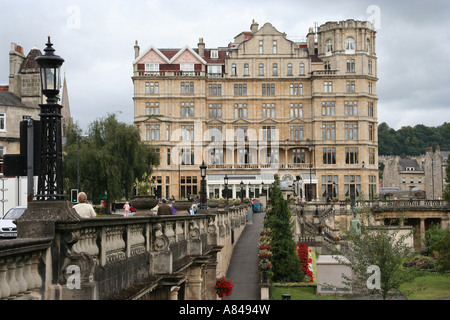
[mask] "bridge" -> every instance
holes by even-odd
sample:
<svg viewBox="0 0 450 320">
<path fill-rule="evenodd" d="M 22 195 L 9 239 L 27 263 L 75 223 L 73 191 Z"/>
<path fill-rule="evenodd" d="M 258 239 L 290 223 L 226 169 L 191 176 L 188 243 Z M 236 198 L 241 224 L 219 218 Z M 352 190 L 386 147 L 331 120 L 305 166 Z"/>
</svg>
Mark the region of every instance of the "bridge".
<svg viewBox="0 0 450 320">
<path fill-rule="evenodd" d="M 19 300 L 108 300 L 113 299 L 128 300 L 216 300 L 215 278 L 226 275 L 235 243 L 239 240 L 249 217 L 250 203 L 200 210 L 197 215 L 122 217 L 99 217 L 91 219 L 81 219 L 68 202 L 58 201 L 30 202 L 27 210 L 18 221 L 18 238 L 14 240 L 0 241 L 0 299 Z M 340 201 L 328 203 L 312 202 L 290 204 L 294 222 L 294 236 L 296 241 L 306 242 L 319 253 L 327 253 L 340 234 L 340 225 L 347 225 L 353 216 L 349 202 Z M 356 207 L 360 215 L 365 212 L 371 212 L 371 225 L 384 224 L 389 219 L 395 219 L 402 213 L 409 225 L 418 226 L 416 236 L 422 239 L 424 231 L 432 223 L 440 223 L 442 228 L 449 228 L 450 208 L 445 201 L 380 201 L 357 202 Z"/>
<path fill-rule="evenodd" d="M 18 239 L 0 241 L 0 299 L 21 300 L 104 300 L 108 299 L 161 300 L 184 300 L 218 299 L 215 290 L 216 278 L 226 273 L 233 249 L 245 226 L 250 205 L 246 204 L 201 210 L 195 215 L 124 217 L 100 217 L 89 219 L 80 218 L 68 202 L 60 201 L 29 202 L 28 208 L 18 222 Z"/>
</svg>

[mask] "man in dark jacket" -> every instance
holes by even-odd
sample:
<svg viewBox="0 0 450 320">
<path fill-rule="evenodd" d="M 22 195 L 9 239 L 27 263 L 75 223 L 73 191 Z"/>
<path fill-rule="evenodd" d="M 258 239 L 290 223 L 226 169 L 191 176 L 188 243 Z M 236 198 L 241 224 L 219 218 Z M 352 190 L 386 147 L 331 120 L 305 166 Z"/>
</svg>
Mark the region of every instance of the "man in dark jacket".
<svg viewBox="0 0 450 320">
<path fill-rule="evenodd" d="M 164 200 L 163 198 L 162 203 L 159 207 L 157 213 L 157 215 L 172 215 L 172 211 L 169 205 L 167 205 L 165 198 Z"/>
</svg>

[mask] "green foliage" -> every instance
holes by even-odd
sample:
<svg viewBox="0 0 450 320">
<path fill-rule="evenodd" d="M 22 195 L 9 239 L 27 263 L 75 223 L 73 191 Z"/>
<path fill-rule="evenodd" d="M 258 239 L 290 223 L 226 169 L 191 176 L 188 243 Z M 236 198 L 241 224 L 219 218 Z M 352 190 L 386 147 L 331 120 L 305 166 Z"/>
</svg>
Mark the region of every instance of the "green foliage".
<svg viewBox="0 0 450 320">
<path fill-rule="evenodd" d="M 450 202 L 450 157 L 447 158 L 445 177 L 445 180 L 447 184 L 446 183 L 445 189 L 443 195 L 443 199 L 449 202 Z"/>
<path fill-rule="evenodd" d="M 94 204 L 99 202 L 100 197 L 106 193 L 108 197 L 107 201 L 111 203 L 124 197 L 128 199 L 131 194 L 136 177 L 141 177 L 146 172 L 151 172 L 152 165 L 157 165 L 159 161 L 157 154 L 140 140 L 139 132 L 134 126 L 118 122 L 114 113 L 106 118 L 98 120 L 90 124 L 88 135 L 83 137 L 80 129 L 76 125 L 68 129 L 67 139 L 64 151 L 63 164 L 66 191 L 77 187 L 77 177 L 78 157 L 79 155 L 79 168 L 80 190 L 86 192 L 89 198 Z"/>
<path fill-rule="evenodd" d="M 376 228 L 368 228 L 363 225 L 361 227 L 361 234 L 356 233 L 352 227 L 343 234 L 343 238 L 347 240 L 351 249 L 346 251 L 336 251 L 342 258 L 337 258 L 340 262 L 349 266 L 354 277 L 343 276 L 345 284 L 352 288 L 353 292 L 364 295 L 381 295 L 384 301 L 388 297 L 401 294 L 400 287 L 402 284 L 410 282 L 421 274 L 414 269 L 409 269 L 409 272 L 403 272 L 402 267 L 405 259 L 412 256 L 414 250 L 407 243 L 406 239 L 412 235 L 408 234 L 399 235 L 399 229 L 394 229 L 383 226 L 379 226 Z M 368 273 L 368 266 L 378 266 L 380 269 L 380 288 L 369 289 L 367 283 L 371 273 Z M 348 260 L 343 259 L 342 256 Z"/>
<path fill-rule="evenodd" d="M 450 229 L 442 229 L 437 225 L 425 232 L 425 243 L 431 253 L 437 253 L 436 264 L 436 269 L 441 272 L 449 271 L 450 265 Z"/>
<path fill-rule="evenodd" d="M 269 202 L 270 208 L 266 216 L 265 228 L 270 228 L 272 235 L 271 247 L 272 249 L 272 256 L 271 261 L 273 265 L 272 274 L 272 281 L 283 282 L 289 282 L 293 281 L 297 282 L 303 279 L 304 275 L 299 266 L 300 262 L 295 248 L 295 244 L 293 240 L 291 216 L 287 200 L 283 199 L 280 186 L 280 180 L 278 175 L 275 175 L 275 180 L 270 189 L 270 198 Z"/>
<path fill-rule="evenodd" d="M 417 156 L 425 153 L 426 148 L 430 146 L 434 147 L 438 145 L 440 146 L 441 150 L 450 150 L 450 123 L 444 123 L 443 125 L 435 127 L 428 127 L 420 124 L 413 127 L 405 126 L 398 130 L 391 129 L 385 122 L 378 125 L 378 129 L 379 155 Z"/>
</svg>

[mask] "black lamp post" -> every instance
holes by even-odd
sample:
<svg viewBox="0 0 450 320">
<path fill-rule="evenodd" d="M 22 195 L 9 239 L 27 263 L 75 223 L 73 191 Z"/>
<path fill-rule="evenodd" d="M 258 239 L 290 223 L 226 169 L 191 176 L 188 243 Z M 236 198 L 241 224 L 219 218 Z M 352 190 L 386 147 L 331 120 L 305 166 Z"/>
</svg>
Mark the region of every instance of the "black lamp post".
<svg viewBox="0 0 450 320">
<path fill-rule="evenodd" d="M 207 205 L 206 186 L 206 179 L 205 181 L 206 175 L 206 171 L 207 167 L 203 161 L 202 165 L 200 166 L 201 178 L 202 178 L 201 183 L 200 200 L 200 204 L 199 208 L 202 209 L 207 209 Z"/>
<path fill-rule="evenodd" d="M 228 203 L 229 194 L 228 183 L 229 179 L 227 175 L 225 175 L 224 180 L 225 190 L 224 188 L 225 192 L 226 203 Z"/>
<path fill-rule="evenodd" d="M 54 54 L 54 49 L 49 36 L 48 41 L 44 50 L 45 54 L 35 59 L 39 66 L 41 79 L 42 92 L 47 98 L 47 103 L 39 105 L 41 110 L 40 114 L 41 124 L 41 137 L 40 166 L 38 169 L 38 191 L 36 197 L 37 201 L 54 200 L 64 200 L 63 187 L 62 162 L 61 106 L 57 104 L 60 85 L 60 69 L 64 59 Z"/>
<path fill-rule="evenodd" d="M 244 184 L 242 180 L 241 179 L 240 186 L 240 200 L 241 204 L 243 202 L 244 194 L 244 190 L 243 188 Z"/>
</svg>

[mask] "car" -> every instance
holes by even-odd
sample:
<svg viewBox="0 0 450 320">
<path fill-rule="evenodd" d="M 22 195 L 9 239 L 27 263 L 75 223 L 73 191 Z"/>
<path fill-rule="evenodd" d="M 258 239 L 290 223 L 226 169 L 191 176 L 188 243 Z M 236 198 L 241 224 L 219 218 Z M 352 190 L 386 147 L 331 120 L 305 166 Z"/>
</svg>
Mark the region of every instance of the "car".
<svg viewBox="0 0 450 320">
<path fill-rule="evenodd" d="M 21 217 L 27 207 L 25 206 L 16 206 L 7 211 L 7 212 L 0 220 L 0 239 L 9 239 L 16 238 L 17 236 L 17 226 L 12 222 L 14 221 Z"/>
</svg>

